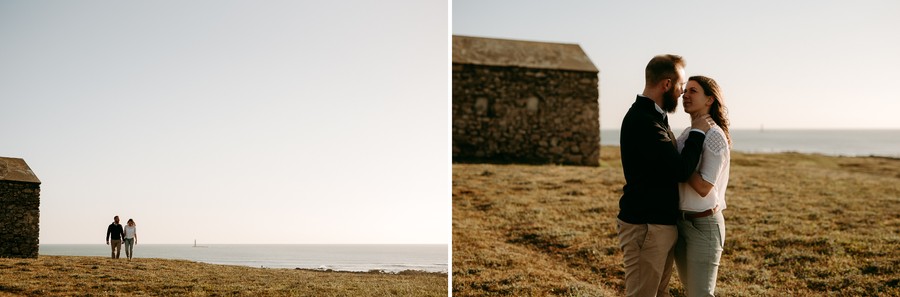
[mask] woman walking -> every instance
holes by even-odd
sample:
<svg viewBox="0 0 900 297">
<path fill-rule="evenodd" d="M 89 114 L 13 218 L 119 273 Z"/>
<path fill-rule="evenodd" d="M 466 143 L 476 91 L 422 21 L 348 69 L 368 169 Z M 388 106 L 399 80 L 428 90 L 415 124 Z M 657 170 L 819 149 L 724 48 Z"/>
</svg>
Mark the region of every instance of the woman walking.
<svg viewBox="0 0 900 297">
<path fill-rule="evenodd" d="M 129 219 L 126 226 L 124 228 L 124 233 L 125 249 L 126 255 L 129 260 L 133 258 L 133 247 L 137 244 L 137 240 L 136 225 L 133 219 Z"/>
</svg>

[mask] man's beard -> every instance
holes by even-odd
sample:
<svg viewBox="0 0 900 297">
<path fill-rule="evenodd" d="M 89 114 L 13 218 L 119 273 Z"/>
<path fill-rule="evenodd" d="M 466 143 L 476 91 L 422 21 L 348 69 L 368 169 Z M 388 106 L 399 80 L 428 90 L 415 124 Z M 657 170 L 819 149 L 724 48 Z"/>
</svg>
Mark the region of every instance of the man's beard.
<svg viewBox="0 0 900 297">
<path fill-rule="evenodd" d="M 669 113 L 673 113 L 677 107 L 678 103 L 678 99 L 679 95 L 676 94 L 674 86 L 670 90 L 663 94 L 663 106 L 661 107 L 665 112 Z"/>
</svg>

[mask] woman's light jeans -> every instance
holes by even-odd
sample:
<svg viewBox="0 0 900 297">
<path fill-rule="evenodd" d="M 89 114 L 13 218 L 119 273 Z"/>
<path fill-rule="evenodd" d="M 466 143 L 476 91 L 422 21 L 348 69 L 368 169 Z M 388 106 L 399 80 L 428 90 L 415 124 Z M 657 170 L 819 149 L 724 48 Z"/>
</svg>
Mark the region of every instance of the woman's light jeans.
<svg viewBox="0 0 900 297">
<path fill-rule="evenodd" d="M 125 238 L 124 240 L 125 246 L 125 250 L 127 258 L 130 259 L 132 258 L 133 254 L 134 238 Z"/>
<path fill-rule="evenodd" d="M 686 296 L 714 296 L 718 269 L 720 264 L 720 260 L 723 250 L 725 234 L 725 226 L 723 214 L 719 211 L 712 215 L 705 217 L 693 219 L 678 219 L 677 223 L 678 231 L 678 240 L 675 247 L 675 261 L 679 277 L 685 289 Z"/>
</svg>

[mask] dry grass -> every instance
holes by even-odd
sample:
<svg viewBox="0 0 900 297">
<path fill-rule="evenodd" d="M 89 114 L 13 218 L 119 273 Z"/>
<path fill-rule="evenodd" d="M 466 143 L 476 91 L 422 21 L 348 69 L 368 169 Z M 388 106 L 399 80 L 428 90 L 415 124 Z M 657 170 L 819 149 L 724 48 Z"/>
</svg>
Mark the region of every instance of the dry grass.
<svg viewBox="0 0 900 297">
<path fill-rule="evenodd" d="M 36 259 L 0 258 L 0 296 L 209 296 L 447 296 L 447 274 L 416 272 L 408 272 L 397 274 L 371 273 L 330 272 L 282 269 L 268 269 L 199 263 L 181 260 L 150 259 L 118 260 L 96 257 L 54 256 L 41 256 Z"/>
<path fill-rule="evenodd" d="M 722 296 L 900 296 L 900 159 L 833 157 L 792 153 L 772 154 L 750 154 L 734 153 L 726 212 L 726 245 L 719 274 L 717 293 Z M 452 288 L 454 296 L 505 295 L 617 296 L 622 294 L 624 272 L 614 224 L 623 180 L 618 147 L 602 147 L 601 167 L 453 164 L 453 233 Z M 669 287 L 674 296 L 683 296 L 683 287 L 675 274 Z"/>
</svg>

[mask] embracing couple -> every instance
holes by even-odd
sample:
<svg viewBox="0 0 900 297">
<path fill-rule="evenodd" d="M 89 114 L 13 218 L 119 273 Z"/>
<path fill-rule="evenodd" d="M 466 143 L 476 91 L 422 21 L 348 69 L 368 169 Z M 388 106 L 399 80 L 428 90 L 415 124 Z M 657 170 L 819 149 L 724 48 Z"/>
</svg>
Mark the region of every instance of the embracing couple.
<svg viewBox="0 0 900 297">
<path fill-rule="evenodd" d="M 687 296 L 714 296 L 717 273 L 724 245 L 725 227 L 722 211 L 726 209 L 725 194 L 729 177 L 731 140 L 728 130 L 729 123 L 720 88 L 713 79 L 702 76 L 685 77 L 685 60 L 676 55 L 659 55 L 650 60 L 645 71 L 645 87 L 643 93 L 639 94 L 623 119 L 620 142 L 622 165 L 626 182 L 617 219 L 618 238 L 624 255 L 625 277 L 625 292 L 627 296 L 669 296 L 668 285 L 675 264 Z M 679 97 L 683 97 L 683 109 L 692 119 L 691 126 L 676 138 L 669 126 L 667 114 L 675 112 Z"/>
</svg>

